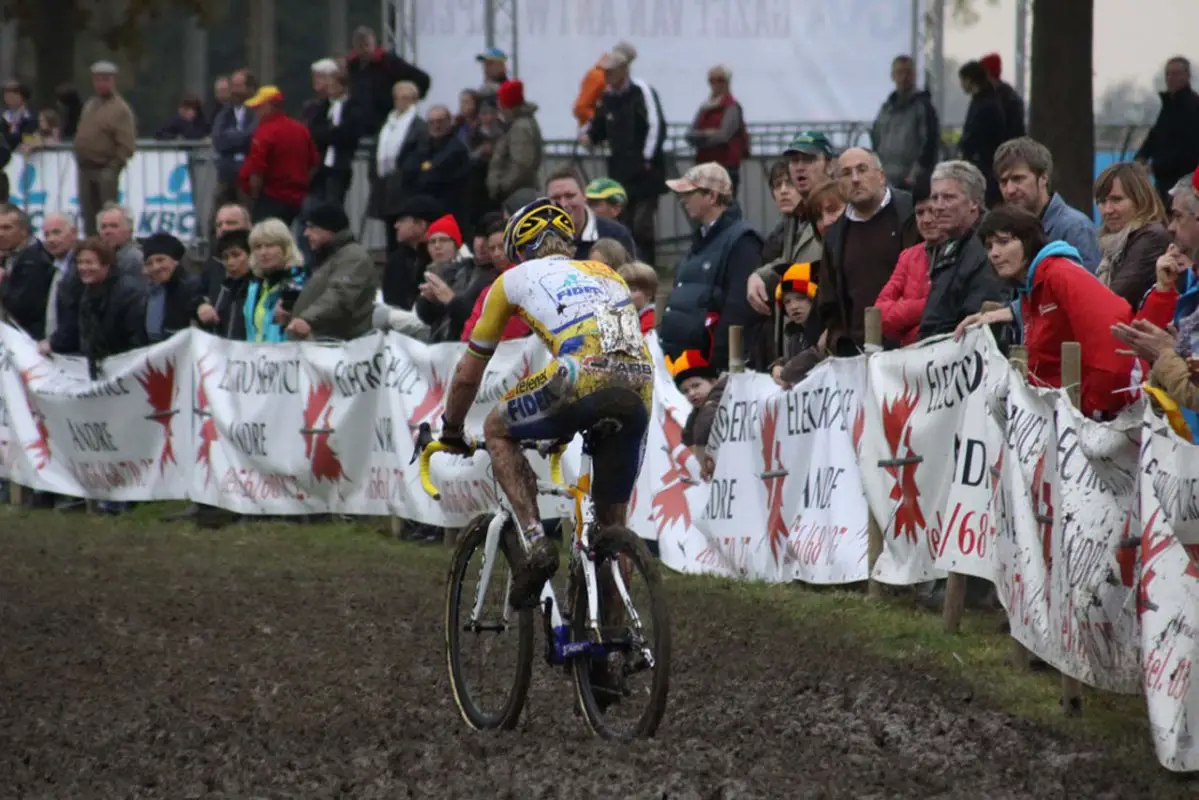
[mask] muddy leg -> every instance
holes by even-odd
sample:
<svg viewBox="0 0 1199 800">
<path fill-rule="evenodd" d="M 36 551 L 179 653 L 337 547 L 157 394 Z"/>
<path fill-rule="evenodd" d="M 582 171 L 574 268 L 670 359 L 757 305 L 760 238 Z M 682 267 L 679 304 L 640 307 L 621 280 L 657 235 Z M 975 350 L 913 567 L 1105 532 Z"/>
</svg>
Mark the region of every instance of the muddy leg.
<svg viewBox="0 0 1199 800">
<path fill-rule="evenodd" d="M 536 500 L 536 476 L 516 441 L 508 438 L 506 424 L 497 410 L 493 410 L 486 420 L 484 426 L 486 446 L 491 459 L 496 479 L 511 503 L 522 533 L 540 523 Z"/>
</svg>

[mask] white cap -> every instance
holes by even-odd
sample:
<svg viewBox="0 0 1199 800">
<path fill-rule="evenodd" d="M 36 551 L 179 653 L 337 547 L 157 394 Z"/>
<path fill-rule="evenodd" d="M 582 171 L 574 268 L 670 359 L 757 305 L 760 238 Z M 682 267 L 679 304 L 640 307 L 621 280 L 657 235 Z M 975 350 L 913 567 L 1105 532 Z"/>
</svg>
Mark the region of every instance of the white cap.
<svg viewBox="0 0 1199 800">
<path fill-rule="evenodd" d="M 312 63 L 311 68 L 311 72 L 323 75 L 330 75 L 337 74 L 340 70 L 336 61 L 331 58 L 324 58 Z"/>
<path fill-rule="evenodd" d="M 118 67 L 113 63 L 109 61 L 96 61 L 90 68 L 91 73 L 95 75 L 116 75 L 119 71 Z"/>
</svg>

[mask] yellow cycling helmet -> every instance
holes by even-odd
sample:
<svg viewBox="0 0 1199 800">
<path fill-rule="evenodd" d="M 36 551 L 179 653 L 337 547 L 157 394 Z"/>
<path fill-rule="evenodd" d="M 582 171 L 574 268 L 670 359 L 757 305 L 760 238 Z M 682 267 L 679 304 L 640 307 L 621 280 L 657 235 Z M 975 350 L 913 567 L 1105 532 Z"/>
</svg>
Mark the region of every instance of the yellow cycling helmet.
<svg viewBox="0 0 1199 800">
<path fill-rule="evenodd" d="M 505 228 L 503 244 L 506 257 L 513 265 L 527 259 L 527 253 L 538 248 L 543 242 L 546 235 L 552 233 L 559 235 L 567 242 L 573 242 L 576 234 L 575 226 L 569 213 L 543 196 L 519 209 L 509 220 Z"/>
</svg>

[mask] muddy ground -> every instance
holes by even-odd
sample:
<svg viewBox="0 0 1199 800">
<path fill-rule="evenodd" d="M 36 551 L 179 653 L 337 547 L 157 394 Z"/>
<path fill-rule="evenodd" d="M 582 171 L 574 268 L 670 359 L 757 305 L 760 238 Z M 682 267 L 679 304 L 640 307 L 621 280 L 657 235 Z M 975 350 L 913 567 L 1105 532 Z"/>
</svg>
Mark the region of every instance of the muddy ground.
<svg viewBox="0 0 1199 800">
<path fill-rule="evenodd" d="M 1114 798 L 1183 796 L 1192 788 L 1162 774 L 1147 746 L 1119 753 L 1106 744 L 1067 736 L 980 706 L 969 687 L 939 675 L 870 658 L 815 620 L 799 625 L 728 589 L 676 577 L 668 582 L 674 613 L 675 666 L 669 712 L 657 739 L 623 747 L 598 742 L 572 713 L 569 682 L 539 664 L 522 728 L 509 734 L 482 735 L 465 729 L 450 698 L 442 648 L 441 607 L 446 551 L 398 544 L 361 529 L 233 528 L 214 533 L 155 523 L 113 523 L 42 513 L 22 517 L 0 510 L 0 795 L 7 797 L 535 797 L 742 798 L 1045 797 Z"/>
</svg>

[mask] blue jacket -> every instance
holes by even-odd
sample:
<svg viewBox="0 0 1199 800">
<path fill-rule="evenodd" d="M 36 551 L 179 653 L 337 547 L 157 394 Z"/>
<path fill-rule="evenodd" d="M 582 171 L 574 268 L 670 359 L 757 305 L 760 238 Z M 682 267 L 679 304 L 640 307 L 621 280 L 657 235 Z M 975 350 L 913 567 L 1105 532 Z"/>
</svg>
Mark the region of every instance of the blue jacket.
<svg viewBox="0 0 1199 800">
<path fill-rule="evenodd" d="M 234 105 L 226 104 L 217 113 L 213 121 L 211 136 L 213 149 L 217 154 L 217 169 L 220 179 L 225 182 L 236 181 L 241 164 L 245 157 L 249 153 L 251 140 L 257 124 L 257 117 L 251 108 L 244 108 L 243 127 L 238 127 Z"/>
<path fill-rule="evenodd" d="M 1078 251 L 1079 263 L 1092 273 L 1096 273 L 1101 257 L 1096 227 L 1092 219 L 1082 212 L 1068 205 L 1057 192 L 1051 198 L 1042 215 L 1042 223 L 1048 241 L 1061 240 L 1072 246 Z"/>
<path fill-rule="evenodd" d="M 260 341 L 274 343 L 287 341 L 284 327 L 274 321 L 273 313 L 283 286 L 290 281 L 295 287 L 301 288 L 305 280 L 305 271 L 303 267 L 293 267 L 271 282 L 261 278 L 254 278 L 248 286 L 243 310 L 247 342 Z M 261 334 L 256 325 L 255 311 L 260 299 L 266 310 L 266 318 Z M 262 296 L 264 289 L 266 294 Z"/>
</svg>

